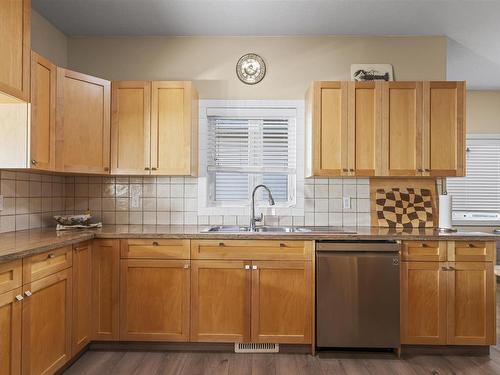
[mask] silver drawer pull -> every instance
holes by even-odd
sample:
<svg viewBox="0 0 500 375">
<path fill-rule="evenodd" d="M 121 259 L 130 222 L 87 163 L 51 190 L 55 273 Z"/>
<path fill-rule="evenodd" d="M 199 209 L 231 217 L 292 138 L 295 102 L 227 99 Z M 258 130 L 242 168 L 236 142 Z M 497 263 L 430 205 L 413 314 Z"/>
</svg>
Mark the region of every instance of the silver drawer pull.
<svg viewBox="0 0 500 375">
<path fill-rule="evenodd" d="M 20 295 L 16 295 L 15 298 L 17 301 L 22 301 L 24 299 L 22 295 L 18 294 Z"/>
<path fill-rule="evenodd" d="M 183 268 L 185 269 L 189 269 L 189 264 L 185 264 Z"/>
<path fill-rule="evenodd" d="M 52 259 L 55 258 L 55 254 L 51 253 L 49 254 L 48 255 L 48 259 Z"/>
<path fill-rule="evenodd" d="M 258 266 L 257 265 L 253 265 L 252 268 L 253 270 L 257 270 L 258 268 Z"/>
<path fill-rule="evenodd" d="M 223 242 L 219 242 L 218 246 L 221 247 L 225 246 L 225 245 Z"/>
<path fill-rule="evenodd" d="M 28 297 L 32 296 L 32 292 L 28 290 L 29 291 L 25 291 L 24 293 L 26 297 Z"/>
<path fill-rule="evenodd" d="M 243 267 L 247 270 L 250 270 L 250 265 L 246 265 Z"/>
<path fill-rule="evenodd" d="M 159 242 L 154 241 L 153 243 L 152 241 L 152 245 L 155 246 L 159 246 Z"/>
</svg>

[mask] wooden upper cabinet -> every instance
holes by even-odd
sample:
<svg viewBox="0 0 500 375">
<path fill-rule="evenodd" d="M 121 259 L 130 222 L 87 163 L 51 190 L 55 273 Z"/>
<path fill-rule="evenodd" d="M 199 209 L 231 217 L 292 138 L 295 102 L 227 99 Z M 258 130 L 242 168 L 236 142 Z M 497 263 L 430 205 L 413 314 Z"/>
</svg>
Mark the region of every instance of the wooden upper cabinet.
<svg viewBox="0 0 500 375">
<path fill-rule="evenodd" d="M 23 301 L 22 322 L 22 371 L 23 375 L 53 374 L 71 359 L 71 354 L 72 278 L 71 269 L 66 269 L 31 283 L 24 286 L 25 290 L 31 292 L 31 296 L 26 293 Z"/>
<path fill-rule="evenodd" d="M 379 82 L 349 82 L 348 119 L 348 163 L 349 175 L 362 176 L 374 176 L 380 172 L 381 168 L 381 139 L 382 135 L 381 116 L 381 102 L 382 84 Z"/>
<path fill-rule="evenodd" d="M 387 82 L 382 85 L 382 123 L 383 127 L 382 134 L 383 165 L 384 169 L 383 174 L 391 176 L 414 176 L 419 175 L 422 169 L 422 82 Z"/>
<path fill-rule="evenodd" d="M 446 343 L 446 334 L 447 288 L 446 279 L 447 275 L 445 263 L 437 262 L 412 262 L 401 262 L 401 344 L 416 344 L 441 345 Z"/>
<path fill-rule="evenodd" d="M 64 172 L 74 172 L 104 174 L 109 172 L 110 162 L 110 82 L 105 80 L 62 68 L 57 68 L 57 94 L 56 117 L 56 165 L 58 170 Z"/>
<path fill-rule="evenodd" d="M 111 174 L 118 174 L 141 175 L 148 174 L 151 166 L 150 158 L 151 106 L 151 82 L 143 81 L 116 81 L 112 83 L 112 111 L 111 134 Z"/>
<path fill-rule="evenodd" d="M 32 51 L 31 66 L 31 121 L 30 144 L 30 158 L 29 162 L 31 168 L 43 170 L 55 170 L 55 147 L 56 93 L 56 66 L 48 60 Z"/>
<path fill-rule="evenodd" d="M 426 175 L 437 176 L 465 176 L 465 82 L 423 82 L 423 88 L 423 142 L 423 167 Z"/>
<path fill-rule="evenodd" d="M 22 314 L 22 289 L 18 288 L 4 293 L 0 293 L 0 374 L 13 375 L 21 375 L 21 356 Z"/>
<path fill-rule="evenodd" d="M 120 340 L 131 341 L 135 340 L 150 341 L 189 341 L 190 274 L 189 265 L 189 260 L 167 260 L 121 259 L 120 282 Z"/>
<path fill-rule="evenodd" d="M 311 343 L 312 320 L 312 291 L 313 287 L 312 278 L 312 266 L 310 261 L 253 261 L 252 266 L 252 325 L 252 342 L 285 343 L 298 343 L 307 344 Z"/>
<path fill-rule="evenodd" d="M 152 87 L 151 152 L 151 173 L 155 175 L 190 175 L 195 176 L 197 172 L 198 154 L 198 94 L 190 81 L 153 81 Z"/>
<path fill-rule="evenodd" d="M 91 268 L 92 246 L 90 240 L 73 246 L 73 290 L 72 313 L 72 356 L 81 351 L 90 342 L 91 330 Z"/>
<path fill-rule="evenodd" d="M 6 102 L 19 100 L 29 102 L 30 92 L 30 34 L 31 26 L 30 22 L 31 6 L 31 0 L 0 0 L 0 102 Z"/>
<path fill-rule="evenodd" d="M 496 340 L 495 311 L 495 280 L 493 263 L 488 262 L 448 262 L 451 271 L 447 272 L 448 280 L 447 297 L 448 301 L 447 332 L 447 343 L 451 345 L 494 345 Z"/>
<path fill-rule="evenodd" d="M 306 96 L 307 103 L 306 136 L 306 177 L 315 176 L 340 176 L 348 173 L 348 123 L 347 119 L 348 107 L 348 82 L 331 82 L 319 81 L 313 83 Z"/>
</svg>

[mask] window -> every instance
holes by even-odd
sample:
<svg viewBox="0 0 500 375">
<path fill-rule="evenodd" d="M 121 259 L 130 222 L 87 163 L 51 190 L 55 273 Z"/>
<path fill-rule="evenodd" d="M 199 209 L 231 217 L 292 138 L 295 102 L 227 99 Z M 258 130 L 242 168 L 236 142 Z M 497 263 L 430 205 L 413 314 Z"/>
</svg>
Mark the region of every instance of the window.
<svg viewBox="0 0 500 375">
<path fill-rule="evenodd" d="M 448 193 L 453 195 L 453 221 L 458 222 L 495 221 L 500 220 L 500 138 L 488 137 L 478 137 L 468 136 L 467 142 L 466 161 L 466 177 L 458 178 L 447 178 L 447 187 Z"/>
<path fill-rule="evenodd" d="M 207 152 L 208 205 L 218 207 L 242 207 L 248 205 L 253 188 L 259 184 L 266 184 L 271 191 L 278 207 L 288 207 L 294 204 L 295 200 L 296 180 L 296 139 L 295 135 L 296 115 L 296 110 L 288 108 L 208 108 L 207 113 L 208 127 Z M 267 202 L 267 198 L 262 190 L 257 196 L 257 205 L 261 200 Z"/>
</svg>

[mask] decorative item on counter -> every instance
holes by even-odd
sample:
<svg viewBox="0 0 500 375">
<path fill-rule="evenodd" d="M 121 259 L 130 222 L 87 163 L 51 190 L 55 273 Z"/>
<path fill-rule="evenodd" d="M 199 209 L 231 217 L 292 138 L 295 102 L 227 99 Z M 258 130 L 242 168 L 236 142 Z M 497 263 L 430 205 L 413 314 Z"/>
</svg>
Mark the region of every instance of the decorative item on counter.
<svg viewBox="0 0 500 375">
<path fill-rule="evenodd" d="M 263 59 L 258 55 L 253 53 L 249 53 L 242 56 L 238 61 L 236 67 L 236 72 L 238 77 L 243 83 L 251 85 L 256 84 L 261 81 L 264 77 L 266 73 L 266 65 Z"/>
<path fill-rule="evenodd" d="M 374 81 L 378 80 L 385 81 L 393 81 L 393 68 L 391 64 L 351 64 L 351 79 L 354 81 Z"/>
<path fill-rule="evenodd" d="M 56 230 L 58 231 L 72 229 L 81 229 L 98 228 L 102 228 L 102 222 L 94 223 L 90 223 L 92 216 L 89 214 L 85 214 L 83 215 L 74 215 L 54 216 L 54 218 L 57 222 Z"/>
<path fill-rule="evenodd" d="M 416 228 L 431 228 L 434 226 L 433 221 L 433 215 L 432 196 L 431 191 L 427 189 L 409 188 L 404 189 L 398 188 L 376 190 L 376 206 L 378 225 L 382 227 L 405 228 L 409 227 Z"/>
</svg>

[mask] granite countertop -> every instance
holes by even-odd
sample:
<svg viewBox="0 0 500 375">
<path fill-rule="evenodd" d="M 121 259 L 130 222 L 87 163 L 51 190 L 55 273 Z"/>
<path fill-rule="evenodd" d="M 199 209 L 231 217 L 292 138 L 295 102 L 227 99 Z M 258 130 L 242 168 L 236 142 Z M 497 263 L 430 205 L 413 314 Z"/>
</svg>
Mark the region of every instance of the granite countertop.
<svg viewBox="0 0 500 375">
<path fill-rule="evenodd" d="M 493 228 L 485 227 L 473 227 L 459 228 L 458 232 L 450 233 L 441 233 L 432 228 L 426 229 L 396 229 L 373 227 L 308 227 L 312 232 L 284 233 L 269 232 L 265 233 L 209 233 L 203 232 L 210 226 L 177 226 L 133 225 L 107 225 L 100 229 L 80 230 L 57 232 L 52 228 L 4 233 L 0 235 L 0 263 L 40 253 L 64 246 L 96 238 L 178 238 L 201 239 L 280 239 L 315 240 L 422 240 L 500 240 L 500 234 L 492 234 Z"/>
</svg>

